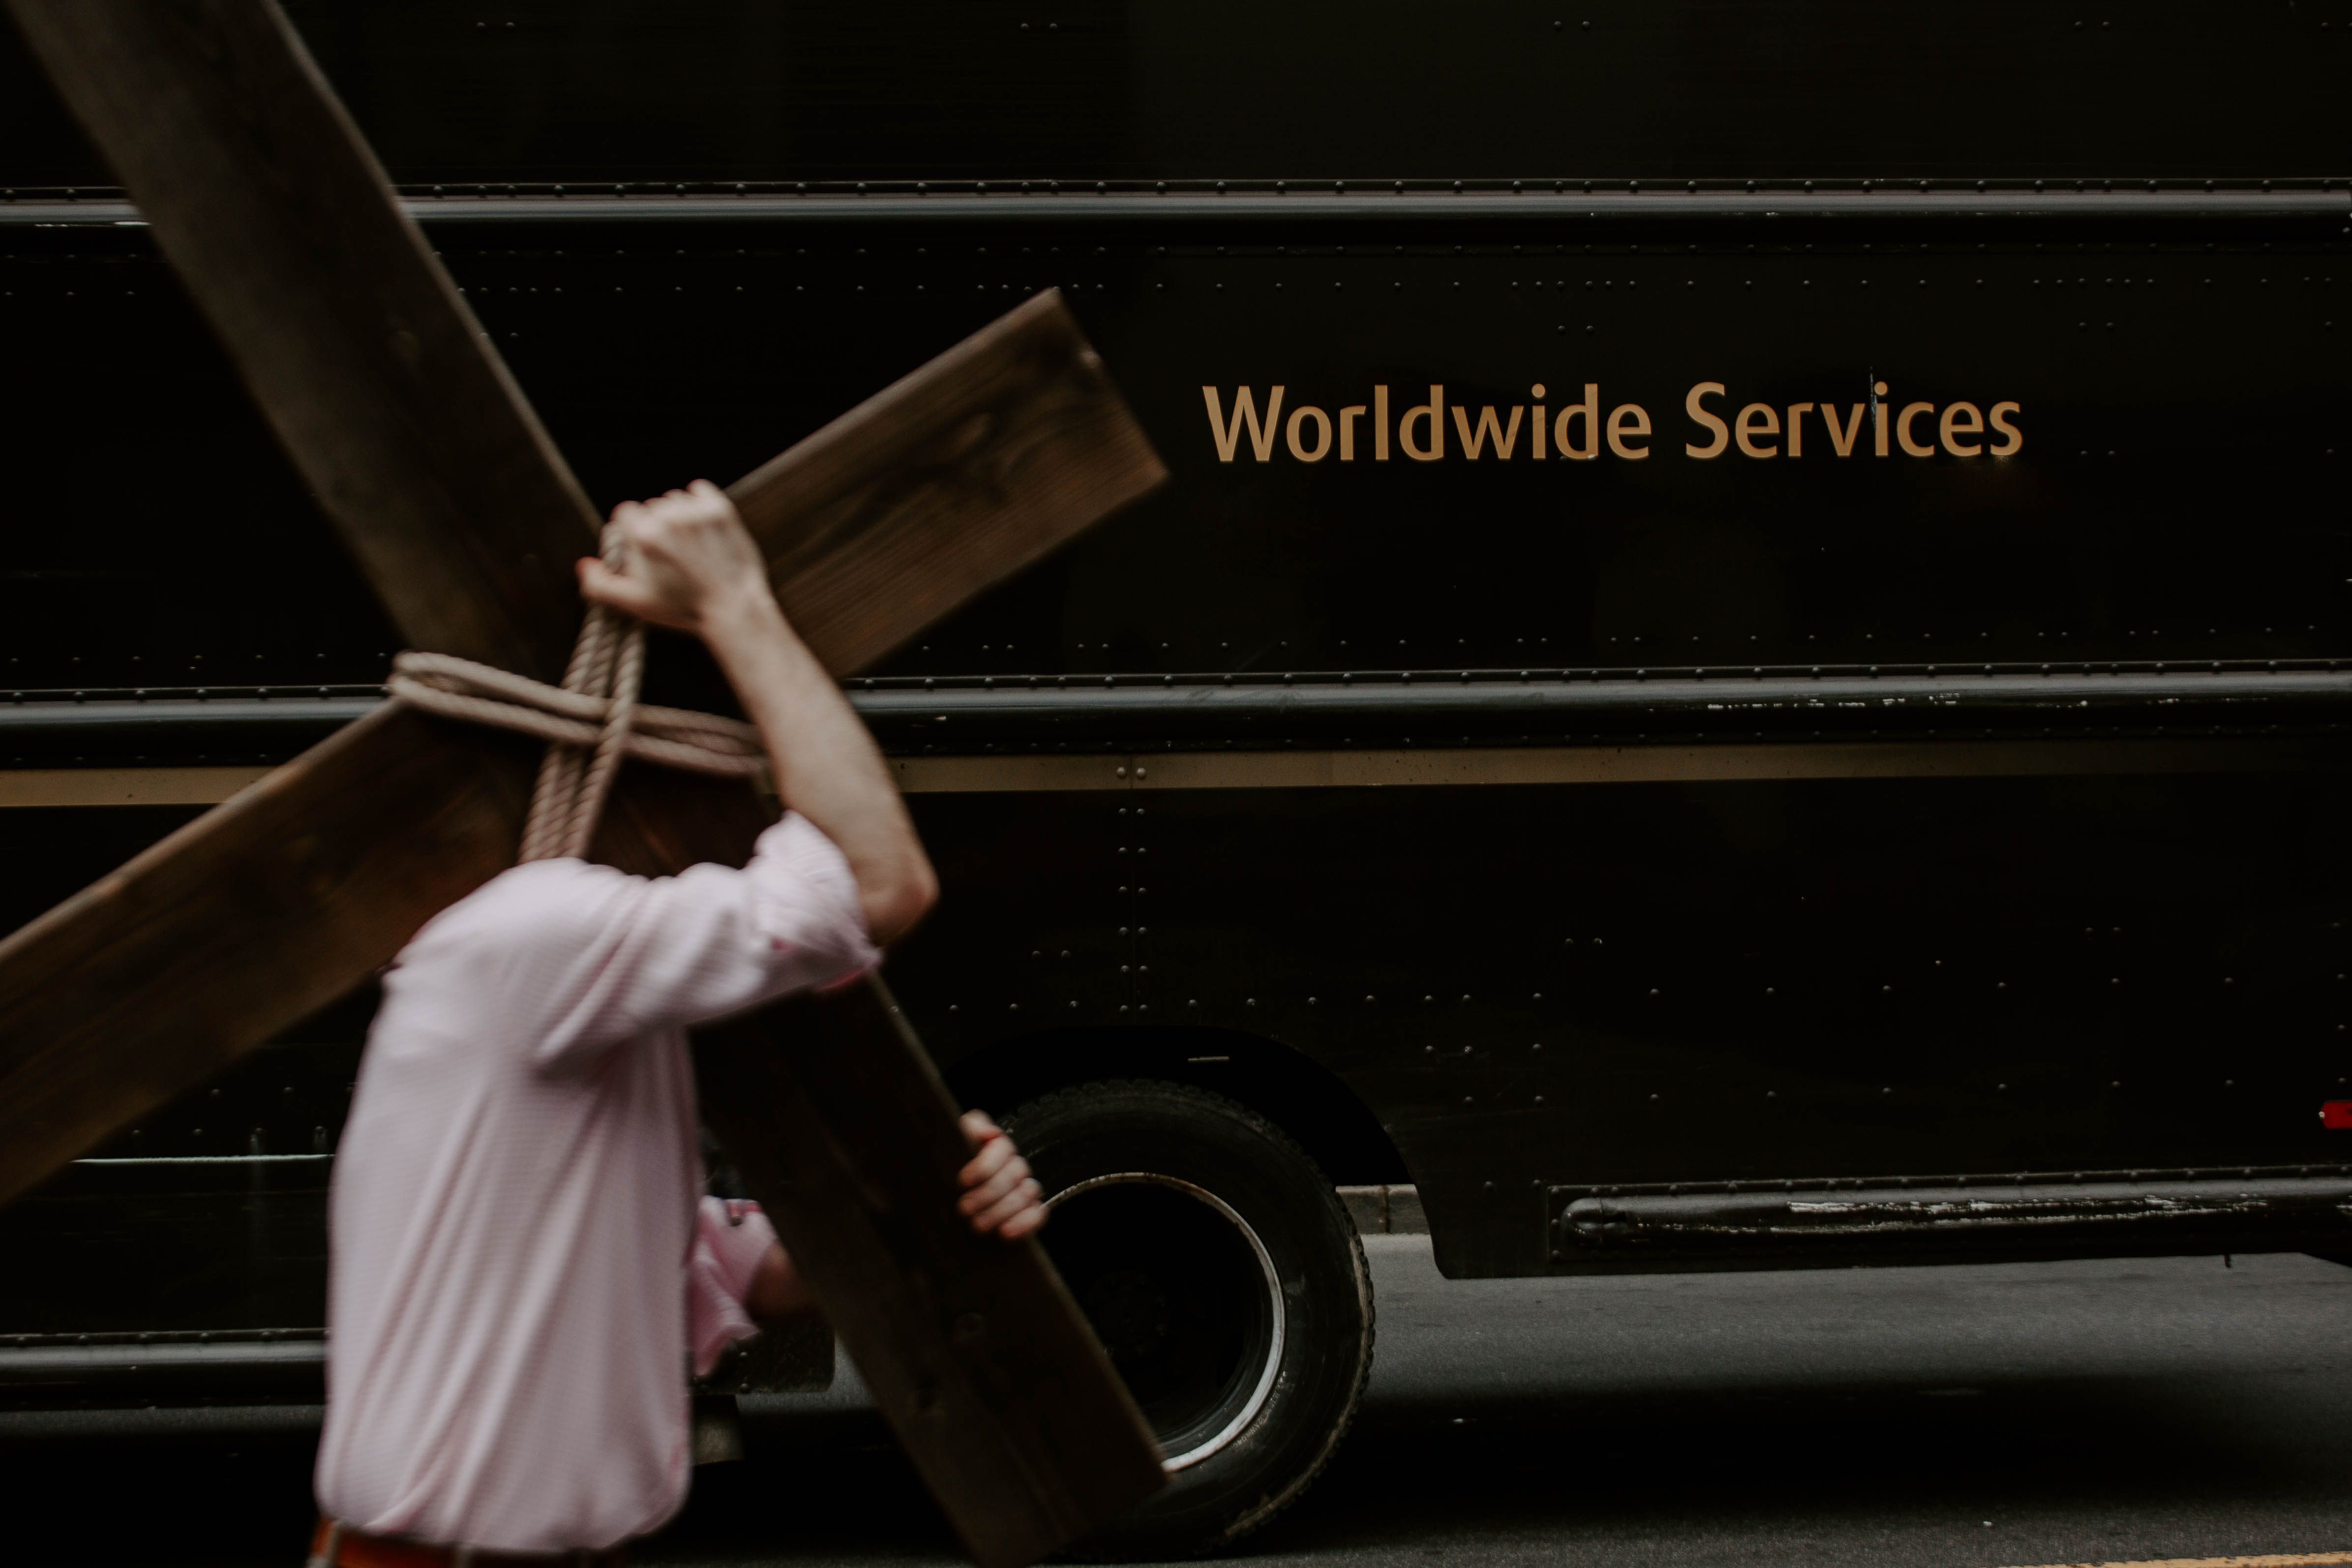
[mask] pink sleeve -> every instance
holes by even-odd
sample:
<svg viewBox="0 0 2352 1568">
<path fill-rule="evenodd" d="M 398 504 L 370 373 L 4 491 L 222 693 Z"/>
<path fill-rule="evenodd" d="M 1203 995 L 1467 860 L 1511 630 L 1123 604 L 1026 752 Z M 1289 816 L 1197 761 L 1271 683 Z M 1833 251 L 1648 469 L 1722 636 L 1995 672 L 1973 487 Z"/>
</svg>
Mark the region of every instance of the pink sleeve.
<svg viewBox="0 0 2352 1568">
<path fill-rule="evenodd" d="M 541 861 L 511 868 L 427 923 L 386 978 L 387 992 L 431 993 L 440 1025 L 454 1034 L 486 1033 L 523 1042 L 532 1066 L 557 1073 L 586 1071 L 618 1042 L 714 1021 L 792 992 L 831 985 L 874 967 L 879 954 L 867 937 L 857 883 L 840 850 L 808 820 L 790 813 L 761 834 L 748 865 L 698 864 L 675 876 L 650 879 L 574 859 Z"/>
<path fill-rule="evenodd" d="M 513 869 L 426 927 L 407 956 L 438 961 L 469 994 L 499 997 L 526 1015 L 516 1020 L 538 1067 L 560 1071 L 582 1070 L 619 1041 L 728 1017 L 793 991 L 828 985 L 874 967 L 879 956 L 867 936 L 856 882 L 838 847 L 804 818 L 790 813 L 761 834 L 751 862 L 740 870 L 704 862 L 671 877 L 649 879 L 573 860 L 538 862 Z"/>
<path fill-rule="evenodd" d="M 688 1271 L 689 1345 L 695 1376 L 707 1375 L 730 1343 L 751 1337 L 760 1332 L 742 1306 L 762 1259 L 776 1240 L 775 1233 L 757 1204 L 704 1197 L 700 1201 Z"/>
</svg>

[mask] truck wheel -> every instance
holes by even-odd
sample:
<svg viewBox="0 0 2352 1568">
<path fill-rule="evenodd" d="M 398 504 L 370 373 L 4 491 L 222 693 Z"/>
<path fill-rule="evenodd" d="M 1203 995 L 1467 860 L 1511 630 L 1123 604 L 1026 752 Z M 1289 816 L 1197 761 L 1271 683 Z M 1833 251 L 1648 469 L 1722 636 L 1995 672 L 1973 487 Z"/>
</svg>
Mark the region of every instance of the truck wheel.
<svg viewBox="0 0 2352 1568">
<path fill-rule="evenodd" d="M 1327 1463 L 1353 1416 L 1370 1366 L 1375 1319 L 1370 1277 L 1357 1233 L 1327 1177 L 1306 1153 L 1265 1119 L 1228 1099 L 1196 1088 L 1160 1082 L 1113 1081 L 1058 1091 L 1019 1109 L 1007 1122 L 1055 1210 L 1041 1239 L 1160 1439 L 1170 1475 L 1165 1490 L 1078 1542 L 1074 1554 L 1098 1560 L 1160 1558 L 1213 1551 L 1260 1526 L 1297 1497 Z"/>
</svg>

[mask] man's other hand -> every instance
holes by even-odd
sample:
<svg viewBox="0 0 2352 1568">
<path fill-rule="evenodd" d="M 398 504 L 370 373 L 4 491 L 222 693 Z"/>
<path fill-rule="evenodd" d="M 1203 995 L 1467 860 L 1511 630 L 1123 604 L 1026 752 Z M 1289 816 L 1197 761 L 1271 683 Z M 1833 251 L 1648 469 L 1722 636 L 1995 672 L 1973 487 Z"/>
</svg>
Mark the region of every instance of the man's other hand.
<svg viewBox="0 0 2352 1568">
<path fill-rule="evenodd" d="M 744 596 L 765 600 L 770 593 L 762 558 L 725 492 L 707 480 L 697 480 L 689 486 L 642 503 L 623 503 L 611 516 L 624 540 L 617 570 L 593 557 L 577 563 L 583 597 L 654 623 L 702 635 L 719 613 Z"/>
<path fill-rule="evenodd" d="M 1011 1138 L 982 1112 L 966 1112 L 959 1122 L 975 1155 L 959 1173 L 964 1191 L 960 1200 L 961 1212 L 970 1218 L 976 1231 L 1013 1240 L 1038 1230 L 1048 1217 L 1040 1187 Z M 757 1321 L 771 1324 L 791 1315 L 816 1312 L 814 1299 L 781 1246 L 771 1246 L 744 1298 L 745 1310 Z"/>
<path fill-rule="evenodd" d="M 981 1111 L 965 1112 L 960 1122 L 975 1155 L 959 1173 L 964 1191 L 960 1201 L 960 1210 L 970 1218 L 976 1232 L 993 1233 L 1009 1241 L 1032 1233 L 1043 1226 L 1048 1215 L 1040 1186 L 1009 1136 Z"/>
</svg>

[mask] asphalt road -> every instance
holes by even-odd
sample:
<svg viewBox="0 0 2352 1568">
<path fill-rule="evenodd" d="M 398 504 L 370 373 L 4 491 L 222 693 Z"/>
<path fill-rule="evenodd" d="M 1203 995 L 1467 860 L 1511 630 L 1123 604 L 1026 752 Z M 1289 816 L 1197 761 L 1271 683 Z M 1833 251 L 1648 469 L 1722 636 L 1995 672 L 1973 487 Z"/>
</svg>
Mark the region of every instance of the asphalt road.
<svg viewBox="0 0 2352 1568">
<path fill-rule="evenodd" d="M 1453 1284 L 1435 1276 L 1423 1238 L 1374 1238 L 1381 1319 L 1378 1367 L 1358 1427 L 1318 1488 L 1244 1549 L 1255 1564 L 1426 1565 L 1436 1560 L 1619 1565 L 1789 1563 L 1970 1568 L 2352 1550 L 2352 1270 L 2294 1256 L 1975 1268 Z M 0 1416 L 0 1491 L 10 1564 L 297 1563 L 309 1513 L 307 1477 L 316 1412 Z M 848 1380 L 829 1396 L 776 1399 L 747 1418 L 748 1460 L 701 1471 L 686 1513 L 635 1556 L 646 1564 L 955 1563 L 947 1531 Z"/>
</svg>

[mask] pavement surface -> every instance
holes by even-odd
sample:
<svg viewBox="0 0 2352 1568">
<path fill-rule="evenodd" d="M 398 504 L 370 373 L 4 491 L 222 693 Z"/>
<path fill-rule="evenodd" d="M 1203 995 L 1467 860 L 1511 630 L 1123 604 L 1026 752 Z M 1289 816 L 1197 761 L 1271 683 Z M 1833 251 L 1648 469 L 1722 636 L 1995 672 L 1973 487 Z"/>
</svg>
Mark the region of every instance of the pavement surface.
<svg viewBox="0 0 2352 1568">
<path fill-rule="evenodd" d="M 1377 1369 L 1357 1427 L 1318 1487 L 1234 1555 L 1256 1564 L 1578 1563 L 1601 1565 L 1803 1563 L 1973 1568 L 2249 1557 L 2352 1563 L 2352 1270 L 2293 1255 L 2158 1260 L 1559 1281 L 1444 1281 L 1430 1264 L 1426 1237 L 1369 1238 L 1380 1296 Z M 14 1565 L 298 1564 L 305 1540 L 316 1410 L 0 1414 L 1 1560 Z M 953 1540 L 849 1376 L 829 1394 L 764 1400 L 746 1414 L 747 1460 L 703 1469 L 681 1518 L 633 1554 L 641 1564 L 954 1563 Z"/>
</svg>

